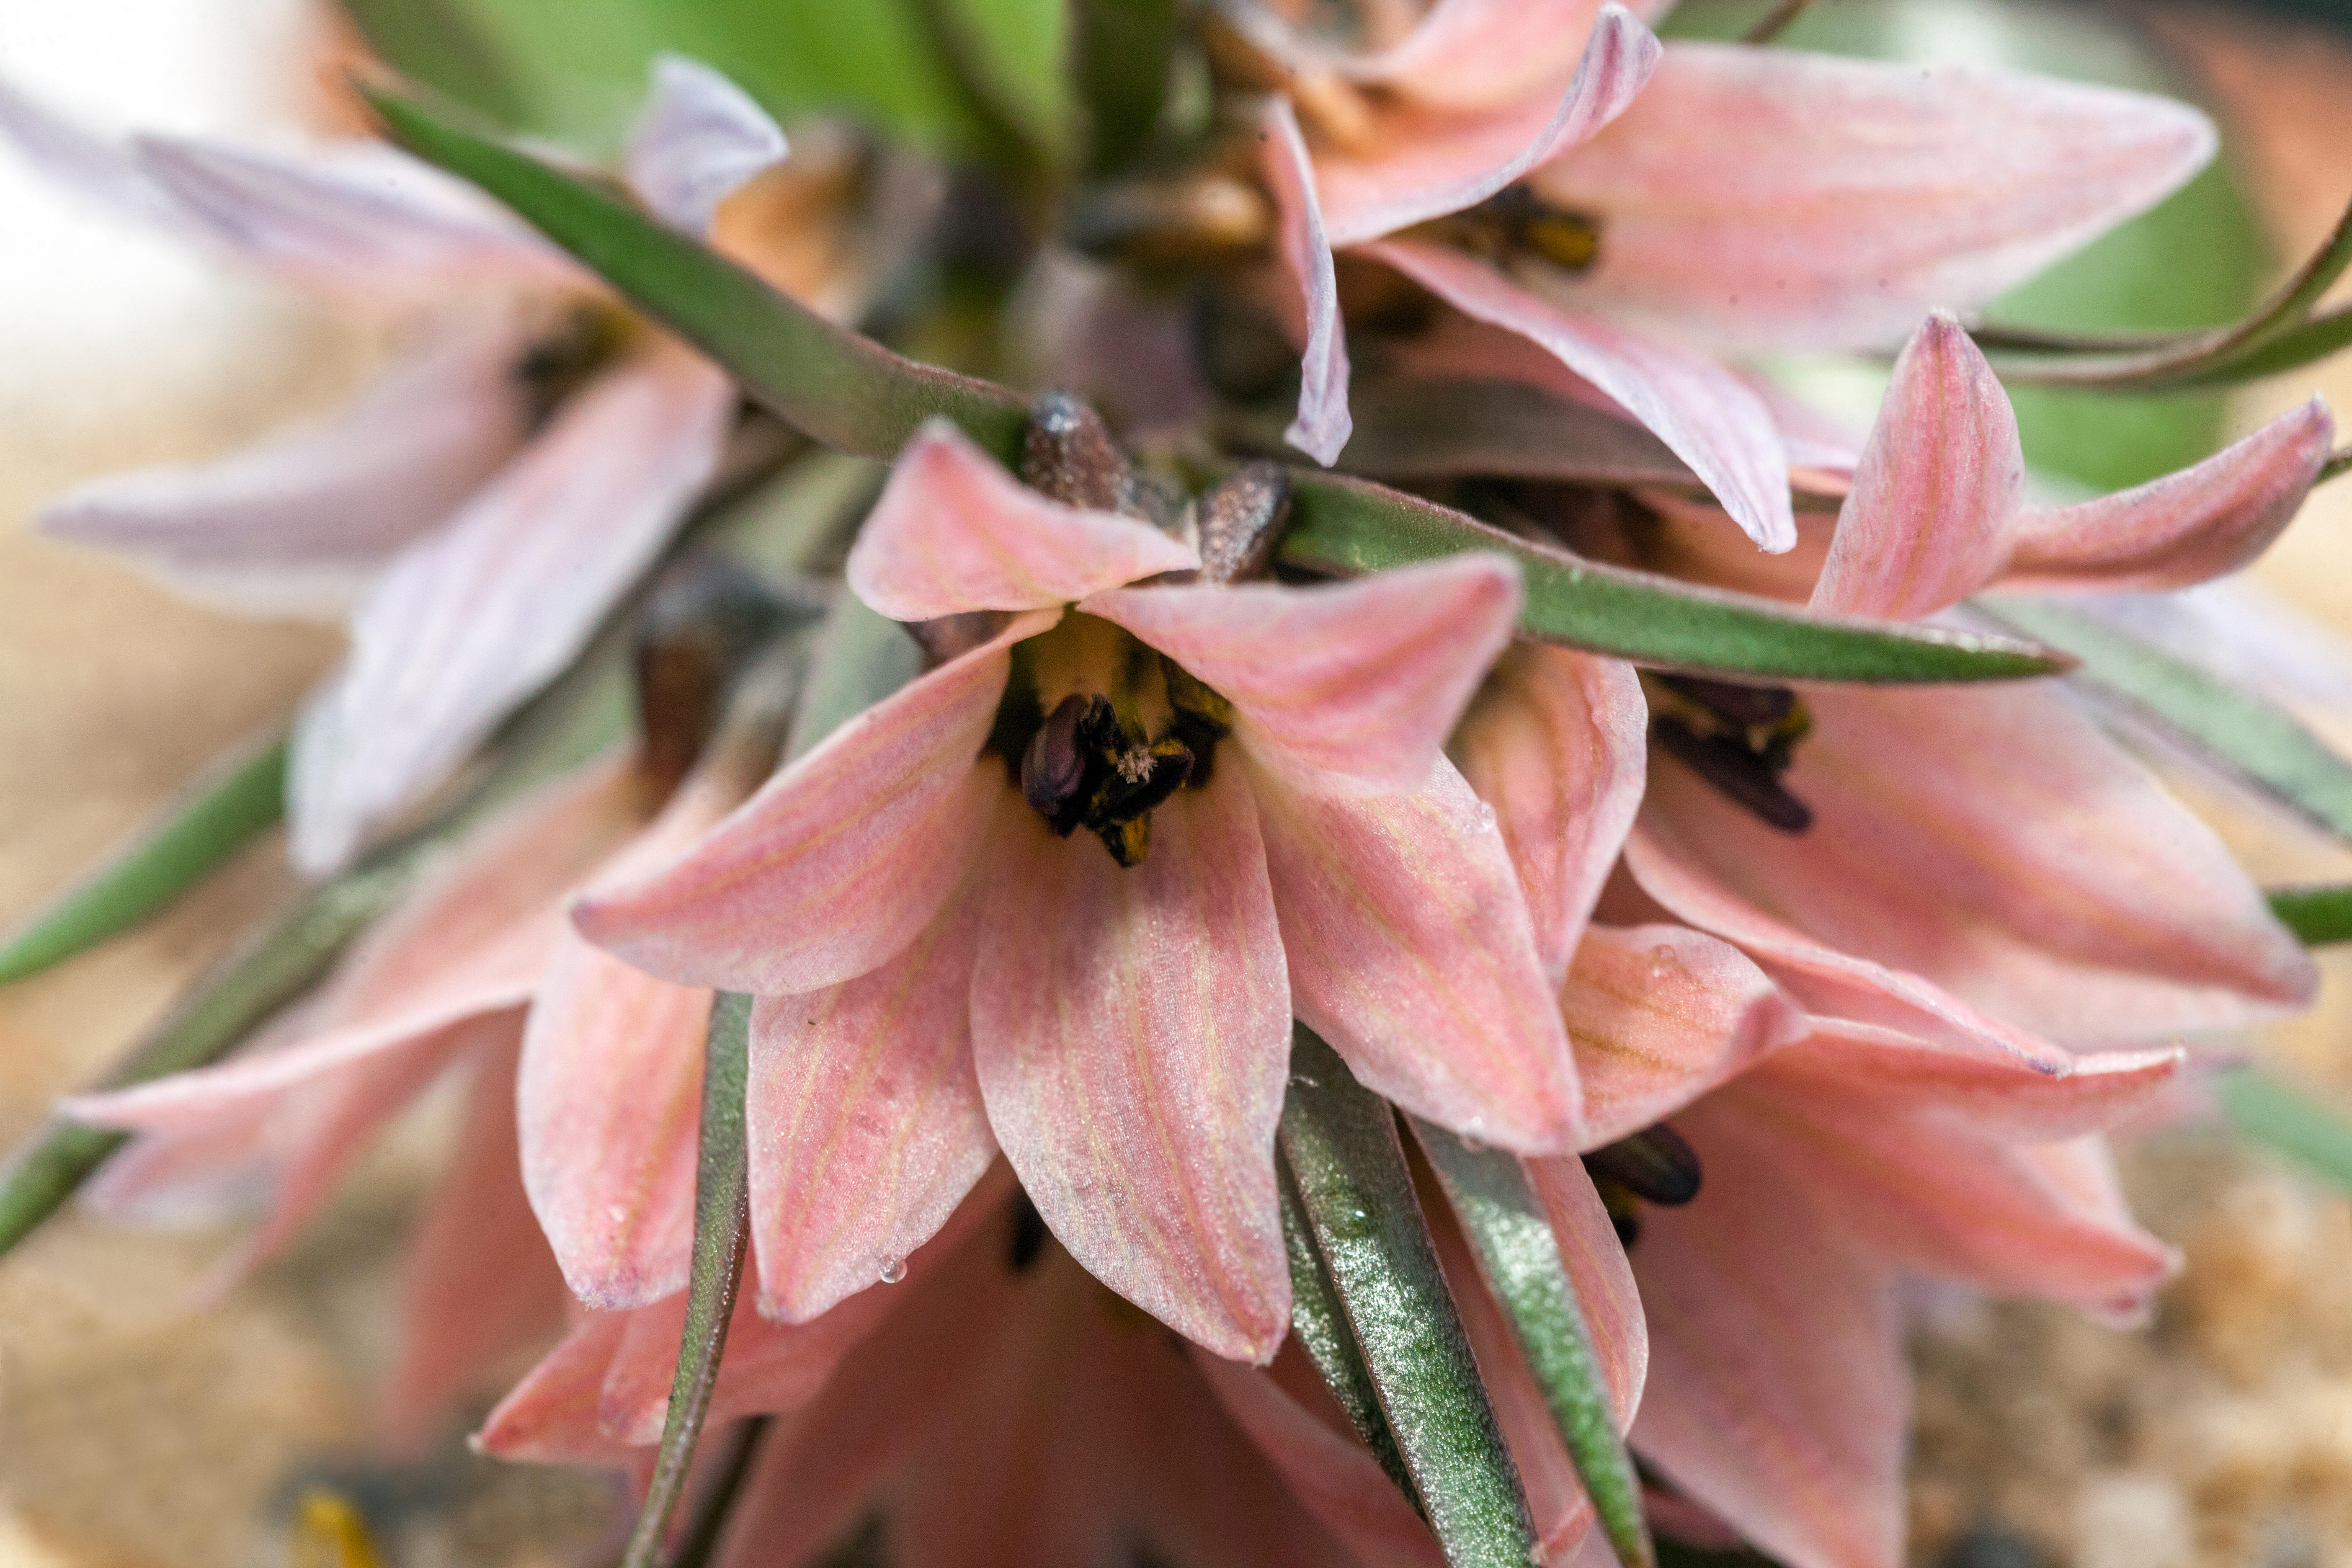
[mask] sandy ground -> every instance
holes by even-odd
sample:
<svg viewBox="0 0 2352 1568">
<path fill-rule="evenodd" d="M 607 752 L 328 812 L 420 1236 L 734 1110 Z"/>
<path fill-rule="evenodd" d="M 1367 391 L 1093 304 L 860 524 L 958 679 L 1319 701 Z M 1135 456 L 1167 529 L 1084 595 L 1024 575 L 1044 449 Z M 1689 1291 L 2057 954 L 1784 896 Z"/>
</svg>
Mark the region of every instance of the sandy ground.
<svg viewBox="0 0 2352 1568">
<path fill-rule="evenodd" d="M 0 1563 L 220 1565 L 282 1561 L 289 1500 L 322 1479 L 389 1519 L 400 1563 L 556 1563 L 598 1538 L 608 1492 L 598 1479 L 491 1467 L 448 1440 L 423 1456 L 373 1451 L 363 1425 L 406 1208 L 432 1166 L 438 1121 L 430 1105 L 395 1134 L 298 1249 L 221 1302 L 191 1297 L 221 1237 L 123 1235 L 68 1217 L 0 1267 Z M 1973 1306 L 1941 1310 L 1921 1333 L 1913 1517 L 1919 1562 L 2043 1563 L 2094 1568 L 2352 1564 L 2352 1205 L 2295 1174 L 2193 1129 L 2148 1138 L 2128 1155 L 2130 1183 L 2152 1226 L 2185 1249 L 2187 1267 L 2149 1331 L 2120 1334 L 2048 1309 Z M 0 926 L 69 879 L 208 757 L 279 715 L 338 650 L 331 633 L 209 614 L 108 563 L 33 538 L 24 525 L 40 498 L 111 468 L 212 453 L 346 394 L 380 353 L 372 334 L 158 242 L 121 261 L 121 232 L 57 209 L 0 168 L 0 202 L 15 219 L 41 209 L 41 242 L 109 258 L 134 308 L 90 312 L 87 288 L 43 298 L 79 264 L 0 267 Z M 246 921 L 289 893 L 273 841 L 149 929 L 0 995 L 0 1141 L 28 1131 L 50 1095 L 88 1079 Z M 2286 251 L 2315 241 L 2352 183 L 2352 55 L 2314 36 L 2165 7 L 2158 23 L 2235 106 L 2231 139 Z M 2283 595 L 2352 631 L 2352 480 L 2323 495 L 2259 572 Z M 2334 960 L 2322 1007 L 2261 1043 L 2271 1059 L 2352 1103 L 2352 961 Z M 2207 796 L 2258 873 L 2282 879 L 2345 873 L 2352 858 Z M 53 34 L 44 0 L 0 0 L 0 59 L 58 58 L 91 42 Z M 2241 411 L 2248 426 L 2313 391 L 2309 380 L 2254 390 Z M 183 124 L 224 124 L 228 96 L 173 104 Z M 2317 384 L 2352 409 L 2352 361 L 2338 361 Z M 300 106 L 272 101 L 261 118 L 282 126 Z"/>
</svg>

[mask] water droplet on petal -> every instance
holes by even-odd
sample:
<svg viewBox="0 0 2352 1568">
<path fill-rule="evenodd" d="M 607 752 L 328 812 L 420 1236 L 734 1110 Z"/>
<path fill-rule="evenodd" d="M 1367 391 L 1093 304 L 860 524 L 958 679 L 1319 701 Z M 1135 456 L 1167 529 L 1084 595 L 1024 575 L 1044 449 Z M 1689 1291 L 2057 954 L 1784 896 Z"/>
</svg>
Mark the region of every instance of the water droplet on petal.
<svg viewBox="0 0 2352 1568">
<path fill-rule="evenodd" d="M 623 1223 L 627 1219 L 629 1211 L 625 1205 L 616 1204 L 608 1206 L 608 1217 L 615 1225 Z"/>
<path fill-rule="evenodd" d="M 879 1282 L 886 1284 L 896 1284 L 904 1280 L 908 1273 L 905 1258 L 892 1258 L 886 1261 L 879 1273 Z"/>
<path fill-rule="evenodd" d="M 1678 956 L 1675 948 L 1669 944 L 1661 943 L 1649 949 L 1649 977 L 1654 982 L 1661 982 L 1672 975 L 1678 966 Z"/>
</svg>

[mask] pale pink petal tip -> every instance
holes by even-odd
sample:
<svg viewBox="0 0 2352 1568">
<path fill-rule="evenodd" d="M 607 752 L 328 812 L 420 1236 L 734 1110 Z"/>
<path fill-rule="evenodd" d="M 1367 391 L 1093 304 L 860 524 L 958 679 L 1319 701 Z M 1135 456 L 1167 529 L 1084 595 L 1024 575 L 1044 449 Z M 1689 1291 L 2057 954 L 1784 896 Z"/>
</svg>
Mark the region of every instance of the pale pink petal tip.
<svg viewBox="0 0 2352 1568">
<path fill-rule="evenodd" d="M 1237 737 L 1254 759 L 1308 793 L 1373 793 L 1418 789 L 1485 673 L 1512 636 L 1523 595 L 1517 569 L 1508 558 L 1475 551 L 1346 583 L 1300 588 L 1272 584 L 1143 588 L 1095 595 L 1080 608 L 1124 626 L 1234 703 Z"/>
<path fill-rule="evenodd" d="M 1306 336 L 1297 416 L 1285 432 L 1285 440 L 1328 468 L 1335 461 L 1352 433 L 1352 417 L 1347 405 L 1350 370 L 1340 316 L 1334 260 L 1315 187 L 1312 163 L 1288 99 L 1277 95 L 1268 100 L 1260 158 L 1280 213 L 1279 255 L 1301 294 Z"/>
<path fill-rule="evenodd" d="M 786 135 L 753 99 L 716 69 L 675 54 L 663 54 L 653 62 L 651 95 L 630 130 L 623 164 L 629 185 L 667 225 L 697 237 L 707 236 L 717 206 L 741 185 L 788 155 Z"/>
<path fill-rule="evenodd" d="M 1893 379 L 1859 464 L 1811 604 L 1815 610 L 1902 619 L 1920 617 L 1948 606 L 1994 578 L 2007 556 L 2022 483 L 2023 459 L 2016 422 L 2005 392 L 1973 341 L 1952 317 L 1937 311 L 1920 326 L 1897 359 Z"/>
<path fill-rule="evenodd" d="M 0 78 L 0 134 L 38 174 L 93 202 L 113 209 L 118 215 L 181 230 L 190 226 L 190 216 L 142 170 L 125 144 L 96 134 L 19 92 L 12 84 Z"/>
<path fill-rule="evenodd" d="M 848 557 L 847 584 L 868 606 L 891 618 L 912 623 L 976 610 L 1032 610 L 1054 607 L 1139 579 L 1201 565 L 1193 548 L 1134 518 L 1068 507 L 1026 487 L 945 421 L 933 421 L 908 443 Z"/>
<path fill-rule="evenodd" d="M 2019 521 L 2003 586 L 2114 592 L 2151 592 L 2189 586 L 2241 569 L 2260 555 L 2295 516 L 2330 451 L 2335 426 L 2324 399 L 2315 397 L 2205 461 L 2128 490 L 2056 510 L 2026 512 Z"/>
</svg>

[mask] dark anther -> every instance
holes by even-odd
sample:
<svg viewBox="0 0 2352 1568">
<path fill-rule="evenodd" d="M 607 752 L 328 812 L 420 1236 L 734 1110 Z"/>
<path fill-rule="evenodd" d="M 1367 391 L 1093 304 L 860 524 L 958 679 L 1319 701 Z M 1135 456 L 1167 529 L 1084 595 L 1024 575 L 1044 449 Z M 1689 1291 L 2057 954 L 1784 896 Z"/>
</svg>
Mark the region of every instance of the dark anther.
<svg viewBox="0 0 2352 1568">
<path fill-rule="evenodd" d="M 1805 832 L 1813 822 L 1811 807 L 1785 787 L 1779 775 L 1786 761 L 1776 766 L 1771 753 L 1751 749 L 1739 735 L 1722 733 L 1703 735 L 1678 716 L 1660 713 L 1653 716 L 1652 734 L 1667 752 L 1702 775 L 1708 783 L 1771 826 L 1790 834 Z"/>
<path fill-rule="evenodd" d="M 1702 1172 L 1698 1157 L 1686 1141 L 1663 1122 L 1582 1156 L 1583 1163 L 1598 1178 L 1605 1178 L 1644 1202 L 1675 1207 L 1692 1201 L 1700 1192 Z"/>
<path fill-rule="evenodd" d="M 695 763 L 718 724 L 730 684 L 791 619 L 790 607 L 753 574 L 710 553 L 688 552 L 663 572 L 635 624 L 634 650 L 646 773 L 663 791 L 675 787 Z"/>
<path fill-rule="evenodd" d="M 1049 1230 L 1025 1192 L 1016 1192 L 1012 1207 L 1009 1265 L 1012 1273 L 1022 1273 L 1034 1265 L 1041 1256 Z"/>
<path fill-rule="evenodd" d="M 1285 468 L 1269 460 L 1248 463 L 1205 493 L 1199 501 L 1200 582 L 1223 584 L 1261 575 L 1269 563 L 1289 513 L 1292 487 Z"/>
<path fill-rule="evenodd" d="M 1593 216 L 1551 204 L 1523 182 L 1510 184 L 1481 204 L 1425 225 L 1430 232 L 1454 246 L 1500 262 L 1514 255 L 1532 255 L 1569 271 L 1582 271 L 1599 259 L 1601 236 L 1601 220 Z"/>
<path fill-rule="evenodd" d="M 1087 757 L 1079 737 L 1081 721 L 1092 701 L 1108 710 L 1110 703 L 1099 695 L 1090 699 L 1074 693 L 1065 698 L 1031 740 L 1021 761 L 1021 781 L 1024 800 L 1066 835 L 1070 829 L 1060 823 L 1065 806 L 1078 796 L 1086 782 Z"/>
<path fill-rule="evenodd" d="M 1777 728 L 1787 722 L 1797 711 L 1796 693 L 1786 688 L 1751 686 L 1693 676 L 1659 673 L 1652 678 L 1666 688 L 1705 710 L 1728 726 L 1739 729 Z"/>
</svg>

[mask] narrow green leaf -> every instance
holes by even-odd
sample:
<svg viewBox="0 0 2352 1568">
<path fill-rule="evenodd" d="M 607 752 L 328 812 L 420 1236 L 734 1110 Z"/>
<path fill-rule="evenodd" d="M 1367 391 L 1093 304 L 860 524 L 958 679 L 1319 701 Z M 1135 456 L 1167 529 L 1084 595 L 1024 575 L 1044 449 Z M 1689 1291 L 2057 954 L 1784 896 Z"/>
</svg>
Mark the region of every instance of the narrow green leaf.
<svg viewBox="0 0 2352 1568">
<path fill-rule="evenodd" d="M 1604 1373 L 1547 1214 L 1517 1157 L 1503 1150 L 1474 1149 L 1447 1130 L 1415 1118 L 1413 1127 L 1479 1264 L 1482 1275 L 1504 1311 L 1547 1399 L 1549 1411 L 1621 1565 L 1636 1568 L 1654 1563 L 1655 1553 L 1643 1516 L 1640 1481 L 1617 1426 Z"/>
<path fill-rule="evenodd" d="M 698 1151 L 696 1204 L 687 1310 L 673 1386 L 648 1489 L 623 1561 L 623 1568 L 655 1568 L 670 1515 L 682 1496 L 696 1447 L 714 1394 L 730 1324 L 737 1300 L 749 1234 L 746 1121 L 748 1043 L 752 997 L 723 992 L 715 998 L 708 1037 Z"/>
<path fill-rule="evenodd" d="M 1481 1380 L 1414 1192 L 1390 1106 L 1359 1084 L 1329 1047 L 1300 1025 L 1296 1034 L 1291 1086 L 1280 1124 L 1279 1143 L 1314 1240 L 1424 1514 L 1449 1563 L 1457 1568 L 1527 1568 L 1538 1546 L 1521 1482 Z"/>
<path fill-rule="evenodd" d="M 1795 679 L 1888 683 L 1970 681 L 2046 675 L 2069 668 L 2067 658 L 2030 643 L 1924 626 L 1811 616 L 1774 602 L 1686 584 L 1664 577 L 1588 561 L 1516 537 L 1446 508 L 1360 479 L 1294 469 L 1293 518 L 1279 552 L 1285 563 L 1326 574 L 1352 574 L 1436 559 L 1465 550 L 1489 550 L 1510 555 L 1521 567 L 1528 593 L 1519 629 L 1526 637 L 1613 655 L 1655 668 Z"/>
<path fill-rule="evenodd" d="M 2273 914 L 2307 947 L 2352 942 L 2352 884 L 2286 887 L 2268 890 L 2266 897 Z"/>
<path fill-rule="evenodd" d="M 1282 1218 L 1293 1289 L 1292 1331 L 1356 1431 L 1393 1482 L 1418 1510 L 1421 1505 L 1416 1489 L 1380 1404 L 1379 1396 L 1328 1271 L 1316 1247 L 1313 1230 L 1287 1163 L 1280 1163 L 1277 1173 Z"/>
<path fill-rule="evenodd" d="M 2223 1074 L 2217 1082 L 2218 1098 L 2225 1113 L 2242 1136 L 2296 1161 L 2336 1185 L 2352 1191 L 2352 1126 L 2295 1087 L 2256 1069 L 2243 1068 Z"/>
<path fill-rule="evenodd" d="M 2340 837 L 2352 840 L 2352 764 L 2340 758 L 2292 714 L 2266 700 L 2121 630 L 2042 598 L 2002 595 L 1979 602 L 1994 617 L 2076 656 L 2083 663 L 2074 679 L 2143 714 L 2251 784 Z"/>
<path fill-rule="evenodd" d="M 414 847 L 323 885 L 256 939 L 216 965 L 99 1087 L 118 1088 L 210 1064 L 320 978 L 343 947 L 408 888 L 424 857 L 424 847 Z M 0 1184 L 0 1255 L 11 1250 L 47 1219 L 131 1135 L 57 1121 L 12 1162 Z"/>
<path fill-rule="evenodd" d="M 1078 99 L 1086 115 L 1088 172 L 1099 175 L 1118 172 L 1144 150 L 1158 124 L 1166 98 L 1178 26 L 1176 0 L 1073 0 L 1074 75 Z"/>
<path fill-rule="evenodd" d="M 521 127 L 530 117 L 530 104 L 493 41 L 457 0 L 341 0 L 341 8 L 378 56 L 402 73 L 509 127 Z"/>
<path fill-rule="evenodd" d="M 749 394 L 814 440 L 855 455 L 889 460 L 921 423 L 940 416 L 952 419 L 980 444 L 1008 462 L 1014 460 L 1026 422 L 1025 404 L 1003 387 L 906 359 L 858 333 L 835 326 L 701 245 L 658 224 L 623 196 L 574 177 L 503 142 L 451 125 L 413 100 L 383 92 L 369 95 L 399 142 L 424 158 L 469 180 L 513 209 L 650 313 L 700 347 L 735 375 Z"/>
<path fill-rule="evenodd" d="M 2352 446 L 2334 450 L 2323 464 L 2315 478 L 2315 486 L 2328 482 L 2352 470 Z"/>
<path fill-rule="evenodd" d="M 282 817 L 288 740 L 282 727 L 264 743 L 247 743 L 199 775 L 104 865 L 34 915 L 15 935 L 0 944 L 0 984 L 24 978 L 137 925 L 201 881 Z"/>
<path fill-rule="evenodd" d="M 2285 373 L 2326 357 L 2352 344 L 2352 307 L 2317 316 L 2254 347 L 2206 366 L 2195 367 L 2176 374 L 2167 384 L 2183 387 L 2232 384 Z"/>
</svg>

